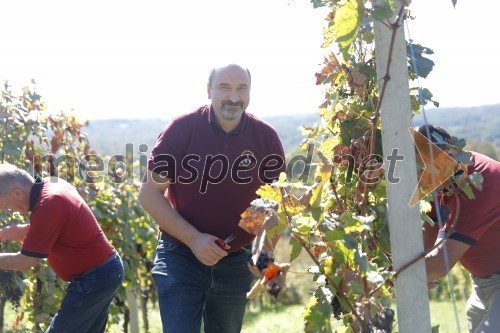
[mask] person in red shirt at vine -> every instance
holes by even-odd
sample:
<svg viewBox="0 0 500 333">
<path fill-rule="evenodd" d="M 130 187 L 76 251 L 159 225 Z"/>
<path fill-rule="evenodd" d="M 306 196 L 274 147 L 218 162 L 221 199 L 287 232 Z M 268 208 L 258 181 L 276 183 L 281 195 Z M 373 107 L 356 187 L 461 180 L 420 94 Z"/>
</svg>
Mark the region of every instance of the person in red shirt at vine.
<svg viewBox="0 0 500 333">
<path fill-rule="evenodd" d="M 451 136 L 446 130 L 438 126 L 426 125 L 417 128 L 418 132 L 427 137 L 443 151 L 460 163 L 461 167 L 452 177 L 438 188 L 438 209 L 442 224 L 441 228 L 424 223 L 424 245 L 427 251 L 436 246 L 426 257 L 427 280 L 430 286 L 435 285 L 435 280 L 446 275 L 451 268 L 458 262 L 472 275 L 473 291 L 468 300 L 466 309 L 469 328 L 469 332 L 500 332 L 500 163 L 480 153 L 462 150 L 456 138 Z M 474 179 L 482 178 L 482 187 Z M 469 186 L 475 182 L 476 186 Z"/>
<path fill-rule="evenodd" d="M 105 331 L 111 301 L 122 283 L 124 276 L 124 268 L 120 257 L 106 237 L 88 206 L 73 186 L 62 179 L 53 177 L 43 179 L 37 176 L 33 178 L 29 173 L 10 164 L 0 164 L 0 209 L 5 211 L 10 209 L 24 214 L 29 214 L 29 224 L 7 226 L 0 229 L 0 241 L 15 240 L 23 242 L 19 253 L 0 253 L 0 270 L 26 271 L 42 259 L 47 258 L 49 265 L 62 280 L 70 282 L 60 308 L 53 318 L 45 333 L 69 332 L 74 333 L 96 333 Z"/>
<path fill-rule="evenodd" d="M 159 136 L 148 163 L 147 177 L 142 183 L 138 201 L 159 226 L 161 231 L 152 275 L 158 291 L 160 311 L 164 332 L 199 332 L 203 321 L 204 333 L 240 332 L 247 301 L 246 296 L 254 276 L 246 264 L 247 252 L 255 236 L 238 227 L 241 215 L 257 197 L 256 191 L 263 185 L 276 179 L 285 168 L 283 148 L 276 132 L 270 125 L 245 111 L 249 104 L 251 83 L 250 72 L 239 65 L 231 64 L 213 69 L 209 75 L 207 90 L 212 105 L 202 106 L 193 112 L 181 115 L 172 120 Z M 232 239 L 226 246 L 221 246 L 221 240 Z"/>
</svg>

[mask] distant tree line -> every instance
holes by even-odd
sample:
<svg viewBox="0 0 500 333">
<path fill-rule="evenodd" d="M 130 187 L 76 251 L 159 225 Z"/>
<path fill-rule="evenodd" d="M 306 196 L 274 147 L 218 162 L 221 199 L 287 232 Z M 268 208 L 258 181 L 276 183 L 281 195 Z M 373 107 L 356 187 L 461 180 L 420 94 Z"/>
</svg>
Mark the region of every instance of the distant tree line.
<svg viewBox="0 0 500 333">
<path fill-rule="evenodd" d="M 436 124 L 446 128 L 455 136 L 465 138 L 469 144 L 466 148 L 480 152 L 497 160 L 500 155 L 500 112 L 500 105 L 495 105 L 466 108 L 432 109 L 427 111 L 426 115 L 429 123 Z M 156 142 L 157 134 L 167 125 L 168 121 L 159 119 L 105 119 L 103 120 L 91 120 L 86 130 L 91 144 L 99 154 L 110 156 L 120 154 L 125 155 L 125 146 L 128 142 L 134 145 L 134 151 L 137 152 L 140 144 L 146 144 L 150 151 Z M 305 114 L 267 117 L 263 118 L 276 129 L 283 143 L 284 148 L 287 155 L 301 153 L 299 146 L 304 137 L 301 131 L 301 126 L 311 126 L 320 120 L 319 115 L 315 113 Z M 414 125 L 423 125 L 423 115 L 417 115 L 414 119 Z"/>
</svg>

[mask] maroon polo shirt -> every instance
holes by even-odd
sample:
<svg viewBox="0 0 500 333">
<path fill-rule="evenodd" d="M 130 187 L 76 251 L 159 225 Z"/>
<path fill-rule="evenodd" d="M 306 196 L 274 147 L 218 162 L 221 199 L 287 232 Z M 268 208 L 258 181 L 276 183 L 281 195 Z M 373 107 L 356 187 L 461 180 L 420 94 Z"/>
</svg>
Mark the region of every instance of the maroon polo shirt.
<svg viewBox="0 0 500 333">
<path fill-rule="evenodd" d="M 445 205 L 449 205 L 452 213 L 447 220 L 446 224 L 440 234 L 441 238 L 445 236 L 444 230 L 451 225 L 458 212 L 458 218 L 454 232 L 449 238 L 463 242 L 471 246 L 460 259 L 460 264 L 475 276 L 486 277 L 500 272 L 500 162 L 478 153 L 472 152 L 472 161 L 474 165 L 468 167 L 468 173 L 480 172 L 483 178 L 483 187 L 481 191 L 474 189 L 475 199 L 468 199 L 463 193 L 459 194 L 460 209 L 458 210 L 454 196 L 442 198 Z"/>
<path fill-rule="evenodd" d="M 251 201 L 257 198 L 256 190 L 262 185 L 277 179 L 280 173 L 285 170 L 285 162 L 283 148 L 276 132 L 270 125 L 250 114 L 244 113 L 237 128 L 229 133 L 225 133 L 216 121 L 213 110 L 210 106 L 204 106 L 193 112 L 178 117 L 171 121 L 159 136 L 148 163 L 149 170 L 173 180 L 166 192 L 166 197 L 171 203 L 175 210 L 200 232 L 211 234 L 223 239 L 232 234 L 237 237 L 230 244 L 233 251 L 251 243 L 254 237 L 238 227 L 241 214 L 250 206 Z"/>
<path fill-rule="evenodd" d="M 38 258 L 46 258 L 54 271 L 63 281 L 71 281 L 74 277 L 99 264 L 106 260 L 114 250 L 114 247 L 110 244 L 88 206 L 73 186 L 61 179 L 53 177 L 45 180 L 37 178 L 30 195 L 30 225 L 29 230 L 23 242 L 21 253 L 27 256 Z"/>
</svg>

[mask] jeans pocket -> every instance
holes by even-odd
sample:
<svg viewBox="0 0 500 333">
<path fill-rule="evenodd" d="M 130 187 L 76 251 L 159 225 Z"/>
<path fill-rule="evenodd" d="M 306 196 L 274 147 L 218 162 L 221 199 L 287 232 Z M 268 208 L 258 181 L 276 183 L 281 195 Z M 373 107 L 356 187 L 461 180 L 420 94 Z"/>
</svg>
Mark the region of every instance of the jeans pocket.
<svg viewBox="0 0 500 333">
<path fill-rule="evenodd" d="M 88 295 L 92 293 L 98 292 L 119 287 L 123 281 L 124 277 L 124 271 L 121 259 L 118 258 L 88 274 L 77 277 L 72 281 L 79 286 L 80 292 L 84 295 Z"/>
<path fill-rule="evenodd" d="M 181 246 L 179 242 L 173 239 L 166 236 L 163 237 L 165 238 L 163 238 L 158 241 L 158 245 L 157 250 L 160 251 L 160 250 L 167 251 L 173 251 L 179 248 L 179 246 Z"/>
</svg>

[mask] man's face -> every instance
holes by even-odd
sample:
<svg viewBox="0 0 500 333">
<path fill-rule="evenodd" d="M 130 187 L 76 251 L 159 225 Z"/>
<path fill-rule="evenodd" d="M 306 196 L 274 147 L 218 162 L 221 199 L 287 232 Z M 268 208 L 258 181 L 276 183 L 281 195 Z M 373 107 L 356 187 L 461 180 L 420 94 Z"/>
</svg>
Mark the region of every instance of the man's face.
<svg viewBox="0 0 500 333">
<path fill-rule="evenodd" d="M 250 78 L 247 71 L 237 66 L 230 66 L 224 68 L 218 69 L 214 75 L 213 79 L 212 86 L 208 86 L 208 96 L 211 100 L 214 111 L 217 118 L 230 121 L 239 119 L 248 106 L 250 98 Z"/>
<path fill-rule="evenodd" d="M 4 196 L 0 196 L 0 210 L 3 211 L 11 210 L 16 211 L 22 213 L 28 213 L 28 208 L 25 203 L 22 196 L 21 190 L 19 188 L 15 188 L 10 191 L 8 195 Z"/>
</svg>

